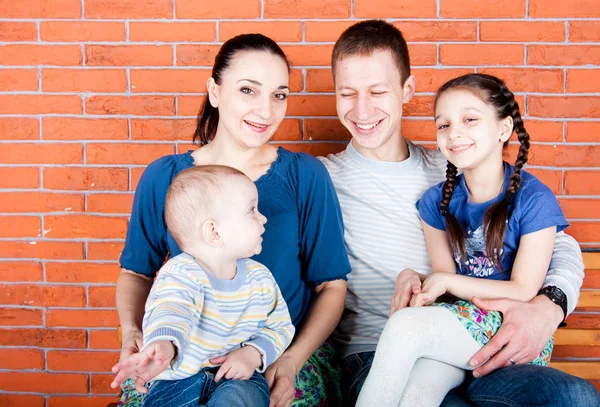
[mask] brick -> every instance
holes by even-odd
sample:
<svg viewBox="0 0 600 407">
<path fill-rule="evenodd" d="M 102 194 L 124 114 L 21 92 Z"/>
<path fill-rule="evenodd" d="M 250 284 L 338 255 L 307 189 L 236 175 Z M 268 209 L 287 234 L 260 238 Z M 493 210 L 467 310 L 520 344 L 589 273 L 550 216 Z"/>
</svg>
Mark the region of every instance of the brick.
<svg viewBox="0 0 600 407">
<path fill-rule="evenodd" d="M 529 9 L 529 16 L 536 18 L 550 18 L 555 17 L 559 18 L 576 17 L 586 18 L 587 17 L 600 17 L 600 10 L 598 7 L 598 3 L 594 0 L 572 0 L 565 2 L 558 0 L 530 0 Z"/>
<path fill-rule="evenodd" d="M 567 322 L 569 327 L 575 329 L 596 329 L 600 328 L 600 319 L 597 314 L 578 314 L 574 313 L 568 316 Z"/>
<path fill-rule="evenodd" d="M 87 42 L 122 41 L 126 41 L 126 28 L 124 22 L 106 22 L 84 21 L 42 21 L 40 24 L 40 37 L 42 41 L 63 42 Z"/>
<path fill-rule="evenodd" d="M 238 35 L 248 33 L 259 33 L 269 37 L 275 41 L 282 42 L 296 42 L 302 40 L 302 21 L 254 21 L 250 22 L 240 21 L 221 21 L 219 24 L 219 41 L 224 42 Z"/>
<path fill-rule="evenodd" d="M 7 167 L 0 167 L 0 188 L 37 188 L 40 184 L 39 168 L 25 167 L 17 167 L 13 168 Z"/>
<path fill-rule="evenodd" d="M 121 344 L 118 339 L 117 330 L 90 330 L 90 348 L 97 349 L 121 349 Z"/>
<path fill-rule="evenodd" d="M 570 142 L 596 142 L 598 139 L 598 134 L 600 134 L 600 123 L 594 122 L 568 122 L 566 129 L 566 140 Z"/>
<path fill-rule="evenodd" d="M 557 345 L 553 350 L 552 355 L 553 359 L 558 358 L 567 358 L 565 357 L 574 358 L 600 358 L 600 348 L 593 346 L 563 346 Z"/>
<path fill-rule="evenodd" d="M 536 142 L 550 142 L 554 141 L 559 142 L 563 141 L 563 123 L 559 122 L 539 121 L 527 119 L 524 124 L 525 124 L 526 129 L 530 135 L 532 141 Z M 516 137 L 514 134 L 513 136 L 516 141 Z"/>
<path fill-rule="evenodd" d="M 41 233 L 41 219 L 37 216 L 0 216 L 0 238 L 5 238 L 14 237 L 18 238 L 25 237 L 39 237 Z"/>
<path fill-rule="evenodd" d="M 57 263 L 49 262 L 46 265 L 46 281 L 51 282 L 78 283 L 116 283 L 120 270 L 119 265 L 115 263 L 101 263 L 83 262 L 69 263 L 61 262 Z"/>
<path fill-rule="evenodd" d="M 85 374 L 66 374 L 44 373 L 0 372 L 0 388 L 7 391 L 28 392 L 51 393 L 87 393 L 88 385 L 88 376 Z"/>
<path fill-rule="evenodd" d="M 473 69 L 440 69 L 420 68 L 418 69 L 412 69 L 411 72 L 416 81 L 416 87 L 419 92 L 437 92 L 441 86 L 449 80 L 468 73 L 473 73 Z"/>
<path fill-rule="evenodd" d="M 51 351 L 47 352 L 46 358 L 47 362 L 47 369 L 57 371 L 73 371 L 88 372 L 92 371 L 97 372 L 110 372 L 112 367 L 118 362 L 119 353 L 115 352 L 85 351 Z"/>
<path fill-rule="evenodd" d="M 128 214 L 131 212 L 133 201 L 133 194 L 86 194 L 87 203 L 86 206 L 88 212 L 118 213 Z"/>
<path fill-rule="evenodd" d="M 454 41 L 477 41 L 477 22 L 472 22 L 432 21 L 402 21 L 393 23 L 402 33 L 406 41 Z"/>
<path fill-rule="evenodd" d="M 127 219 L 123 217 L 118 218 L 114 217 L 90 215 L 66 215 L 62 216 L 44 216 L 45 236 L 49 238 L 124 238 L 127 230 Z"/>
<path fill-rule="evenodd" d="M 43 277 L 42 268 L 42 264 L 38 262 L 22 262 L 2 261 L 0 264 L 0 281 L 7 282 L 41 281 Z"/>
<path fill-rule="evenodd" d="M 137 187 L 137 185 L 142 174 L 144 170 L 144 168 L 132 168 L 131 171 L 131 181 L 130 190 L 134 192 Z"/>
<path fill-rule="evenodd" d="M 301 123 L 299 119 L 285 119 L 280 125 L 271 140 L 274 141 L 288 141 L 301 140 L 302 136 Z"/>
<path fill-rule="evenodd" d="M 560 199 L 560 204 L 566 217 L 570 219 L 578 218 L 583 219 L 598 219 L 600 216 L 600 200 L 596 199 Z"/>
<path fill-rule="evenodd" d="M 172 0 L 145 0 L 143 3 L 136 0 L 85 0 L 85 18 L 127 19 L 173 18 Z"/>
<path fill-rule="evenodd" d="M 30 114 L 34 115 L 41 114 L 82 114 L 82 104 L 80 96 L 70 95 L 49 95 L 37 94 L 35 95 L 4 95 L 0 96 L 0 114 Z"/>
<path fill-rule="evenodd" d="M 569 195 L 600 195 L 600 171 L 588 171 L 570 170 L 565 173 L 565 192 Z"/>
<path fill-rule="evenodd" d="M 110 394 L 115 393 L 115 389 L 110 388 L 110 384 L 114 378 L 114 375 L 101 375 L 95 374 L 91 376 L 91 385 L 90 390 L 92 394 Z"/>
<path fill-rule="evenodd" d="M 586 270 L 584 281 L 582 287 L 583 288 L 594 289 L 600 287 L 600 270 Z"/>
<path fill-rule="evenodd" d="M 0 0 L 0 15 L 4 18 L 77 18 L 81 17 L 81 2 L 78 0 L 30 0 L 21 2 L 17 2 L 10 0 Z"/>
<path fill-rule="evenodd" d="M 440 44 L 440 62 L 445 65 L 456 65 L 460 66 L 469 65 L 519 65 L 523 64 L 524 58 L 524 45 L 486 44 Z"/>
<path fill-rule="evenodd" d="M 414 120 L 414 118 L 407 118 L 402 121 L 402 125 L 401 129 L 403 136 L 407 138 L 412 141 L 436 141 L 437 136 L 436 135 L 437 130 L 434 121 L 429 119 L 427 120 Z"/>
<path fill-rule="evenodd" d="M 208 42 L 215 41 L 216 37 L 216 24 L 212 22 L 129 22 L 129 41 L 136 41 L 149 42 L 153 41 L 166 42 Z"/>
<path fill-rule="evenodd" d="M 196 119 L 131 119 L 131 140 L 149 140 L 164 141 L 189 140 L 194 133 L 196 128 Z"/>
<path fill-rule="evenodd" d="M 600 42 L 600 24 L 597 20 L 595 21 L 570 21 L 568 30 L 569 34 L 569 42 Z"/>
<path fill-rule="evenodd" d="M 99 287 L 89 287 L 88 292 L 88 308 L 116 308 L 116 302 L 115 298 L 116 292 L 114 286 L 103 286 Z"/>
<path fill-rule="evenodd" d="M 306 90 L 309 92 L 334 92 L 335 90 L 331 69 L 307 69 L 306 74 Z"/>
<path fill-rule="evenodd" d="M 3 65 L 55 65 L 62 66 L 81 65 L 82 59 L 81 51 L 78 45 L 42 45 L 21 44 L 17 45 L 4 45 L 0 46 L 0 59 Z"/>
<path fill-rule="evenodd" d="M 392 0 L 354 0 L 354 16 L 358 18 L 411 18 L 415 17 L 419 18 L 436 17 L 437 11 L 436 0 L 405 0 L 401 2 Z"/>
<path fill-rule="evenodd" d="M 35 347 L 58 348 L 65 348 L 80 349 L 86 347 L 87 338 L 85 330 L 52 329 L 40 328 L 36 328 L 30 329 L 20 328 L 12 329 L 0 329 L 0 346 L 22 346 Z"/>
<path fill-rule="evenodd" d="M 7 407 L 45 407 L 45 400 L 43 396 L 24 395 L 10 394 L 5 393 L 0 395 L 0 405 Z"/>
<path fill-rule="evenodd" d="M 331 95 L 291 95 L 288 100 L 288 109 L 287 114 L 291 116 L 337 116 L 335 104 L 335 96 Z"/>
<path fill-rule="evenodd" d="M 0 118 L 0 139 L 5 140 L 28 140 L 39 139 L 39 120 L 30 118 L 14 118 L 6 117 L 4 118 Z"/>
<path fill-rule="evenodd" d="M 595 167 L 600 166 L 600 152 L 597 146 L 573 146 L 561 145 L 560 148 L 550 145 L 535 145 L 530 151 L 530 157 L 529 162 L 533 165 L 577 167 Z"/>
<path fill-rule="evenodd" d="M 88 242 L 88 246 L 87 259 L 90 260 L 112 260 L 110 261 L 118 260 L 125 244 L 121 242 Z"/>
<path fill-rule="evenodd" d="M 81 307 L 85 305 L 85 289 L 82 287 L 62 285 L 45 285 L 21 284 L 3 285 L 0 293 L 0 303 L 7 305 L 46 306 L 47 307 Z"/>
<path fill-rule="evenodd" d="M 166 69 L 164 70 L 132 70 L 130 74 L 131 88 L 132 92 L 153 92 L 176 93 L 206 93 L 206 83 L 211 74 L 210 69 L 193 69 L 189 70 L 173 69 Z"/>
<path fill-rule="evenodd" d="M 595 70 L 569 69 L 567 72 L 567 92 L 580 92 L 584 93 L 589 92 L 600 92 L 600 69 Z"/>
<path fill-rule="evenodd" d="M 437 54 L 438 56 L 437 46 L 432 44 L 409 44 L 408 47 L 410 56 L 411 66 L 415 67 L 418 66 L 428 66 L 437 64 Z"/>
<path fill-rule="evenodd" d="M 0 308 L 0 326 L 43 326 L 43 311 L 38 309 L 3 308 Z M 0 348 L 0 369 L 11 369 L 11 367 L 4 367 L 1 362 L 6 360 L 2 353 L 4 351 Z M 40 367 L 21 367 L 24 369 L 43 369 L 43 353 L 42 355 L 42 362 Z"/>
<path fill-rule="evenodd" d="M 9 258 L 17 258 L 40 259 L 44 258 L 61 259 L 72 259 L 74 260 L 83 258 L 83 243 L 78 242 L 34 241 L 0 241 L 0 257 Z"/>
<path fill-rule="evenodd" d="M 507 17 L 520 18 L 525 17 L 526 7 L 526 0 L 505 0 L 501 2 L 494 0 L 441 0 L 440 14 L 442 17 L 449 18 L 503 18 Z"/>
<path fill-rule="evenodd" d="M 509 89 L 513 92 L 552 92 L 563 93 L 564 73 L 562 69 L 548 69 L 526 68 L 482 68 L 477 72 L 493 75 L 498 77 L 505 81 Z"/>
<path fill-rule="evenodd" d="M 85 55 L 86 65 L 95 66 L 169 66 L 173 65 L 172 45 L 128 45 L 124 46 L 116 45 L 86 45 L 85 50 Z"/>
<path fill-rule="evenodd" d="M 128 138 L 128 126 L 127 119 L 100 119 L 96 118 L 92 119 L 84 118 L 62 117 L 46 117 L 42 119 L 42 138 L 45 140 L 123 140 Z"/>
<path fill-rule="evenodd" d="M 179 116 L 192 116 L 197 117 L 201 108 L 203 105 L 206 98 L 205 96 L 178 96 L 177 99 L 178 112 L 177 112 Z M 190 137 L 191 140 L 191 134 Z"/>
<path fill-rule="evenodd" d="M 581 243 L 586 242 L 600 242 L 600 222 L 582 222 L 570 222 L 571 226 L 568 230 L 569 234 L 579 242 Z"/>
<path fill-rule="evenodd" d="M 527 171 L 535 176 L 542 182 L 550 188 L 554 194 L 559 195 L 563 193 L 563 175 L 562 171 L 551 170 L 547 170 L 536 168 L 528 168 Z"/>
<path fill-rule="evenodd" d="M 117 403 L 118 399 L 114 396 L 79 396 L 81 397 L 73 396 L 50 396 L 48 399 L 48 407 L 105 407 L 113 403 Z"/>
<path fill-rule="evenodd" d="M 174 114 L 175 108 L 174 98 L 166 96 L 93 96 L 85 100 L 85 107 L 86 113 L 91 114 L 126 115 L 145 115 L 169 116 Z"/>
<path fill-rule="evenodd" d="M 528 52 L 527 63 L 531 65 L 564 65 L 573 66 L 593 64 L 596 65 L 600 64 L 600 46 L 593 46 L 573 45 L 569 46 L 549 45 L 528 45 Z"/>
<path fill-rule="evenodd" d="M 127 89 L 127 79 L 125 70 L 107 69 L 42 69 L 42 90 L 46 92 L 125 92 Z"/>
<path fill-rule="evenodd" d="M 303 152 L 315 156 L 326 156 L 329 154 L 334 154 L 339 152 L 345 149 L 347 144 L 346 142 L 342 142 L 334 143 L 336 142 L 326 143 L 304 143 L 287 143 L 283 146 L 287 149 L 294 152 Z"/>
<path fill-rule="evenodd" d="M 260 0 L 222 0 L 218 2 L 189 0 L 175 0 L 176 17 L 180 19 L 197 18 L 233 19 L 238 18 L 256 18 L 260 17 L 261 11 L 261 4 Z"/>
<path fill-rule="evenodd" d="M 0 163 L 29 164 L 71 164 L 82 163 L 83 153 L 81 144 L 72 144 L 46 143 L 42 144 L 26 143 L 20 143 L 18 144 L 11 144 L 5 145 L 3 149 L 0 149 Z"/>
<path fill-rule="evenodd" d="M 173 146 L 170 144 L 88 144 L 87 149 L 87 163 L 92 164 L 148 164 L 161 157 L 169 154 L 173 154 Z"/>
<path fill-rule="evenodd" d="M 0 22 L 0 41 L 33 41 L 37 40 L 37 29 L 35 23 L 31 22 Z"/>
<path fill-rule="evenodd" d="M 564 97 L 556 97 L 528 96 L 528 114 L 532 116 L 557 118 L 561 117 L 578 118 L 588 117 L 591 118 L 596 118 L 600 117 L 600 97 L 580 97 L 576 96 Z"/>
<path fill-rule="evenodd" d="M 425 96 L 417 96 L 413 97 L 409 103 L 404 105 L 403 112 L 403 116 L 433 116 L 433 97 Z"/>
<path fill-rule="evenodd" d="M 37 70 L 33 69 L 0 69 L 0 91 L 21 90 L 19 91 L 28 90 L 34 91 L 38 90 Z"/>
<path fill-rule="evenodd" d="M 42 350 L 26 349 L 0 349 L 0 369 L 19 370 L 36 369 L 41 371 L 44 367 L 44 353 Z M 0 321 L 3 321 L 0 310 Z"/>
<path fill-rule="evenodd" d="M 51 327 L 55 326 L 66 327 L 115 327 L 119 325 L 119 319 L 116 311 L 96 310 L 65 310 L 49 309 L 46 314 L 46 326 Z"/>
<path fill-rule="evenodd" d="M 330 66 L 331 60 L 331 55 L 333 47 L 332 45 L 286 45 L 281 47 L 289 59 L 291 66 Z"/>
<path fill-rule="evenodd" d="M 74 211 L 83 211 L 83 196 L 80 194 L 62 194 L 43 192 L 0 192 L 0 212 L 4 212 L 8 213 L 13 212 L 37 212 Z"/>
<path fill-rule="evenodd" d="M 337 118 L 333 119 L 316 119 L 308 118 L 304 120 L 304 128 L 305 140 L 325 140 L 329 141 L 340 140 L 350 140 L 351 136 L 347 129 L 341 124 Z"/>
<path fill-rule="evenodd" d="M 305 21 L 304 24 L 305 36 L 305 40 L 309 42 L 335 42 L 344 31 L 355 23 L 355 21 Z"/>
<path fill-rule="evenodd" d="M 124 168 L 83 168 L 70 167 L 66 168 L 44 168 L 44 188 L 63 190 L 107 190 L 126 191 L 128 187 L 128 171 Z"/>
<path fill-rule="evenodd" d="M 181 66 L 199 66 L 212 67 L 216 55 L 220 49 L 220 45 L 176 45 L 176 65 Z"/>
<path fill-rule="evenodd" d="M 563 42 L 565 39 L 565 26 L 564 22 L 546 22 L 532 21 L 528 22 L 520 21 L 496 21 L 490 22 L 484 21 L 480 23 L 480 37 L 482 41 L 515 42 Z"/>
<path fill-rule="evenodd" d="M 323 2 L 316 2 L 309 0 L 265 0 L 264 5 L 264 18 L 346 18 L 350 17 L 351 9 L 351 5 L 349 1 L 345 0 L 331 0 Z"/>
</svg>

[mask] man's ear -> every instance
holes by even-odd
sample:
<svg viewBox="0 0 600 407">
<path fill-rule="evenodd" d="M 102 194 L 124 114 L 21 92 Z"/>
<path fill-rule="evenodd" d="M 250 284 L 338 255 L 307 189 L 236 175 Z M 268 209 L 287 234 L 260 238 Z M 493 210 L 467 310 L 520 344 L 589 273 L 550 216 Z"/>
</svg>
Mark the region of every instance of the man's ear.
<svg viewBox="0 0 600 407">
<path fill-rule="evenodd" d="M 215 81 L 213 77 L 210 77 L 207 81 L 207 90 L 209 101 L 210 104 L 215 108 L 217 108 L 219 104 L 218 101 L 218 90 L 219 86 Z"/>
<path fill-rule="evenodd" d="M 414 75 L 410 75 L 405 82 L 403 86 L 403 94 L 404 92 L 403 103 L 405 104 L 409 102 L 412 98 L 413 97 L 416 90 L 416 83 Z"/>
<path fill-rule="evenodd" d="M 500 138 L 500 142 L 504 143 L 509 140 L 513 132 L 514 126 L 513 118 L 510 116 L 505 117 L 500 123 L 500 132 L 501 130 Z"/>
<path fill-rule="evenodd" d="M 217 223 L 212 219 L 208 219 L 202 223 L 201 229 L 202 231 L 202 236 L 207 243 L 211 246 L 217 248 L 223 247 L 223 242 L 218 232 Z"/>
</svg>

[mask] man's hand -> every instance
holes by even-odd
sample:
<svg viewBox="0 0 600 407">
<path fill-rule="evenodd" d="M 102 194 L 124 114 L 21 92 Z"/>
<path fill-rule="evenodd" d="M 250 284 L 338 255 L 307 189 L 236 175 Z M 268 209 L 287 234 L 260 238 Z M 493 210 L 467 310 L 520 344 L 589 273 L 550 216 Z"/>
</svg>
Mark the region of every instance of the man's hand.
<svg viewBox="0 0 600 407">
<path fill-rule="evenodd" d="M 221 365 L 215 376 L 215 381 L 219 382 L 221 378 L 237 380 L 247 380 L 251 378 L 257 368 L 259 368 L 262 364 L 262 355 L 255 347 L 248 345 L 235 350 L 226 355 L 210 359 L 211 364 Z"/>
<path fill-rule="evenodd" d="M 417 272 L 411 269 L 404 269 L 397 276 L 395 284 L 395 290 L 392 299 L 390 314 L 390 316 L 400 309 L 408 306 L 412 296 L 421 292 L 421 281 Z"/>
<path fill-rule="evenodd" d="M 270 399 L 271 397 L 270 407 L 290 407 L 295 397 L 295 384 L 297 372 L 297 368 L 289 359 L 283 356 L 276 361 L 266 370 L 265 377 L 267 379 L 271 392 Z"/>
<path fill-rule="evenodd" d="M 426 306 L 430 305 L 440 296 L 447 292 L 447 278 L 451 275 L 447 273 L 433 273 L 424 280 L 421 288 L 421 292 L 416 294 L 411 298 L 410 305 L 411 307 Z"/>
<path fill-rule="evenodd" d="M 147 346 L 142 352 L 136 353 L 122 360 L 111 369 L 117 375 L 111 384 L 111 388 L 116 388 L 124 381 L 130 377 L 134 379 L 136 390 L 141 393 L 146 393 L 145 383 L 154 378 L 168 368 L 175 355 L 175 348 L 172 342 L 168 341 L 156 341 Z"/>
<path fill-rule="evenodd" d="M 473 297 L 473 304 L 487 311 L 500 311 L 503 315 L 503 323 L 499 330 L 485 346 L 470 359 L 470 366 L 482 365 L 473 371 L 474 377 L 480 377 L 488 374 L 498 368 L 511 365 L 510 359 L 517 364 L 525 364 L 535 359 L 547 344 L 563 317 L 560 307 L 551 302 L 546 296 L 539 296 L 528 302 L 523 302 L 506 298 L 490 300 L 483 300 Z"/>
</svg>

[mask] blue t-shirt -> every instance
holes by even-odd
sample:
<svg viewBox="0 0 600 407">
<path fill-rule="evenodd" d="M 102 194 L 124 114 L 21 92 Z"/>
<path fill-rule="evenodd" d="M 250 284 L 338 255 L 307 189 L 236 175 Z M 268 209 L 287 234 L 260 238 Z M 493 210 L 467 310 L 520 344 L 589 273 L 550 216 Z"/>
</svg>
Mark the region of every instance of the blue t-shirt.
<svg viewBox="0 0 600 407">
<path fill-rule="evenodd" d="M 467 233 L 465 248 L 466 259 L 462 260 L 459 252 L 454 253 L 459 274 L 475 277 L 499 280 L 509 280 L 518 249 L 521 236 L 555 226 L 559 232 L 567 228 L 568 224 L 555 196 L 550 189 L 535 177 L 526 171 L 521 171 L 521 183 L 514 202 L 509 207 L 510 218 L 507 224 L 501 258 L 503 270 L 499 270 L 487 256 L 485 248 L 485 237 L 483 231 L 483 219 L 486 210 L 505 196 L 510 177 L 513 172 L 514 167 L 505 162 L 504 167 L 505 171 L 503 191 L 494 199 L 484 203 L 471 203 L 463 174 L 458 177 L 453 196 L 450 202 L 449 209 Z M 426 191 L 417 204 L 421 219 L 430 226 L 440 230 L 446 230 L 446 218 L 441 214 L 440 203 L 442 198 L 443 182 Z"/>
<path fill-rule="evenodd" d="M 252 258 L 263 264 L 270 270 L 279 286 L 286 302 L 293 322 L 296 326 L 301 322 L 308 307 L 311 295 L 311 288 L 323 282 L 346 278 L 350 268 L 344 241 L 342 216 L 337 196 L 328 172 L 322 163 L 308 154 L 291 152 L 279 147 L 277 158 L 268 171 L 255 182 L 259 197 L 259 211 L 268 218 L 263 236 L 262 252 Z M 121 267 L 149 276 L 154 277 L 167 257 L 174 257 L 182 252 L 166 227 L 164 213 L 167 190 L 174 177 L 181 171 L 193 166 L 192 150 L 187 153 L 165 156 L 151 163 L 143 173 L 136 190 L 125 246 L 120 258 Z"/>
</svg>

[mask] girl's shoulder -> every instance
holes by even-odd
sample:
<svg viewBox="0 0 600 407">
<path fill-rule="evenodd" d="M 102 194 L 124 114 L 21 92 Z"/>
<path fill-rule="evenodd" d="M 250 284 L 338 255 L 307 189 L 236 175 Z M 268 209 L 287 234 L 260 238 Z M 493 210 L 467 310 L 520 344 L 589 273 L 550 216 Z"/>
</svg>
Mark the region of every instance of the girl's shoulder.
<svg viewBox="0 0 600 407">
<path fill-rule="evenodd" d="M 521 170 L 521 181 L 519 190 L 520 200 L 524 201 L 528 201 L 532 199 L 538 199 L 545 196 L 550 196 L 554 197 L 554 194 L 550 187 L 545 184 L 539 179 L 537 177 L 526 170 Z"/>
</svg>

